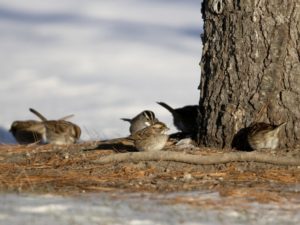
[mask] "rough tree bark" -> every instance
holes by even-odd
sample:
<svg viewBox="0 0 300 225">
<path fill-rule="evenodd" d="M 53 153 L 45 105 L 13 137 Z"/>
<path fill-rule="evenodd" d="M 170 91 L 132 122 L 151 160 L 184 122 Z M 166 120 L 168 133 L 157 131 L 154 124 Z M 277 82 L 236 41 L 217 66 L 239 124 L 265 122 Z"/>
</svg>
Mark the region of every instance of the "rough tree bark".
<svg viewBox="0 0 300 225">
<path fill-rule="evenodd" d="M 202 74 L 199 88 L 201 92 L 200 103 L 200 111 L 202 116 L 199 122 L 199 143 L 207 146 L 222 147 L 230 147 L 234 136 L 238 131 L 253 122 L 264 122 L 278 124 L 286 120 L 287 124 L 280 134 L 288 138 L 282 138 L 281 147 L 295 147 L 300 144 L 300 54 L 300 0 L 290 0 L 286 1 L 276 0 L 203 0 L 202 11 L 204 22 L 204 33 L 202 37 L 203 45 L 203 53 L 200 65 Z"/>
</svg>

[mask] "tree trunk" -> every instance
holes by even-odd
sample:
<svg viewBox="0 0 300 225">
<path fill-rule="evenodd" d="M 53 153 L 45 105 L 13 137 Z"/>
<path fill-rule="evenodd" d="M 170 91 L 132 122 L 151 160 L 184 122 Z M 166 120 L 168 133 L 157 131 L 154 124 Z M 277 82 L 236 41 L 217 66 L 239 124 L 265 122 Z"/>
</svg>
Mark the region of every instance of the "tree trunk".
<svg viewBox="0 0 300 225">
<path fill-rule="evenodd" d="M 199 143 L 207 146 L 222 147 L 230 147 L 235 134 L 253 122 L 263 122 L 277 124 L 287 121 L 287 125 L 281 132 L 282 137 L 287 137 L 281 139 L 281 147 L 295 147 L 299 145 L 300 133 L 300 42 L 299 34 L 300 30 L 300 0 L 203 0 L 202 7 L 202 12 L 204 20 L 204 33 L 202 37 L 203 45 L 203 53 L 201 61 L 201 69 L 202 73 L 200 87 L 201 92 L 200 105 L 201 118 L 199 122 Z"/>
</svg>

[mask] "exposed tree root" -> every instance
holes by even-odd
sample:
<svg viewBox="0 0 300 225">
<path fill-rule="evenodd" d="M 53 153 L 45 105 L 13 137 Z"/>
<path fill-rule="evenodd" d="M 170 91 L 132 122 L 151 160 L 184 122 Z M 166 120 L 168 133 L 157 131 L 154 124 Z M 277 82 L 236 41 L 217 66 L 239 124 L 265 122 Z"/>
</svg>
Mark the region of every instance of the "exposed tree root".
<svg viewBox="0 0 300 225">
<path fill-rule="evenodd" d="M 125 162 L 130 161 L 134 162 L 145 161 L 170 161 L 201 165 L 205 165 L 220 164 L 232 162 L 254 162 L 272 164 L 278 165 L 293 166 L 300 166 L 300 157 L 276 156 L 265 153 L 253 152 L 236 152 L 220 154 L 213 155 L 207 156 L 195 155 L 183 153 L 162 151 L 159 152 L 135 152 L 114 154 L 102 157 L 100 159 L 92 161 L 95 163 L 102 164 Z"/>
</svg>

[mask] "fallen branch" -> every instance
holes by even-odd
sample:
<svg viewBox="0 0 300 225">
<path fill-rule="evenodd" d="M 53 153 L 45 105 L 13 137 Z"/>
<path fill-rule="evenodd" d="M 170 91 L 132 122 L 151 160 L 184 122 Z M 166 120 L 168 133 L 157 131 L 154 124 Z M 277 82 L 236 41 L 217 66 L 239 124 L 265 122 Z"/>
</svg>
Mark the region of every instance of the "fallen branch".
<svg viewBox="0 0 300 225">
<path fill-rule="evenodd" d="M 254 162 L 272 164 L 278 165 L 295 166 L 300 166 L 300 158 L 291 157 L 285 156 L 276 156 L 265 153 L 253 152 L 236 152 L 220 154 L 207 156 L 195 155 L 183 153 L 173 152 L 162 151 L 158 152 L 135 152 L 114 154 L 106 156 L 104 156 L 97 160 L 92 161 L 95 163 L 100 164 L 116 163 L 129 161 L 133 162 L 146 161 L 170 161 L 201 165 L 223 164 L 231 162 Z"/>
</svg>

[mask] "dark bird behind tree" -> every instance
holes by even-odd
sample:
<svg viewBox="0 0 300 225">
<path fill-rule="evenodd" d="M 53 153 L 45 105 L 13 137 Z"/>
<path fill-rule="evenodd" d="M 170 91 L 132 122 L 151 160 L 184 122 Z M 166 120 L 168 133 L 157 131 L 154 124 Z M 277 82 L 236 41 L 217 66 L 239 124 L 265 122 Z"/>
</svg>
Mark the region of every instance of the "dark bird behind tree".
<svg viewBox="0 0 300 225">
<path fill-rule="evenodd" d="M 197 105 L 190 105 L 179 108 L 174 109 L 170 106 L 167 104 L 163 102 L 157 102 L 158 104 L 162 106 L 166 109 L 172 114 L 173 118 L 173 122 L 176 128 L 181 131 L 185 133 L 191 134 L 195 134 L 196 133 L 198 128 L 197 123 L 198 125 L 197 120 L 199 111 L 198 110 L 199 106 Z"/>
</svg>

